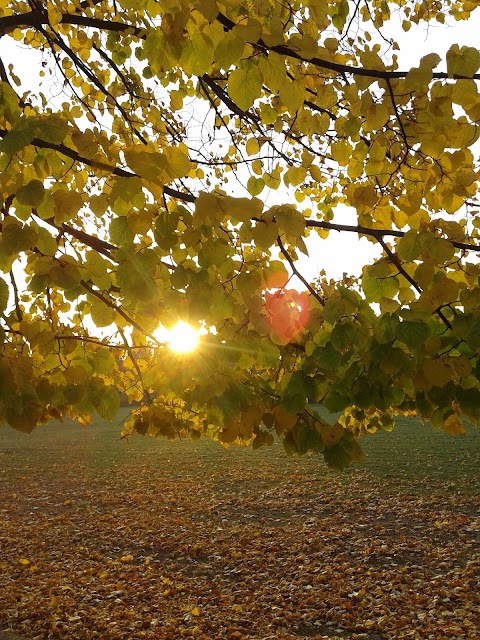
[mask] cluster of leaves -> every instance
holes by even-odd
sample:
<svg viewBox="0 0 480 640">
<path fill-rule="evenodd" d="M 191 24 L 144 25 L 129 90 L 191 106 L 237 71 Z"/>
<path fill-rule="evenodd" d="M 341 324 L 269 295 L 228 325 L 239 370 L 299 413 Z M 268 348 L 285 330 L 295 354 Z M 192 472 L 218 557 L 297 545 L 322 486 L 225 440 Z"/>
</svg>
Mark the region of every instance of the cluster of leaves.
<svg viewBox="0 0 480 640">
<path fill-rule="evenodd" d="M 395 43 L 384 36 L 394 12 L 407 32 L 411 25 L 467 20 L 477 4 L 471 0 L 427 0 L 414 6 L 400 2 L 288 1 L 170 0 L 165 2 L 1 0 L 0 31 L 3 42 L 16 42 L 38 67 L 40 86 L 30 86 L 27 69 L 0 62 L 0 271 L 0 419 L 25 432 L 49 418 L 70 415 L 86 421 L 92 413 L 114 417 L 122 396 L 144 404 L 127 429 L 158 435 L 205 434 L 225 442 L 270 443 L 274 428 L 290 451 L 322 450 L 330 464 L 342 467 L 361 456 L 355 438 L 363 432 L 392 427 L 396 415 L 414 413 L 451 433 L 463 433 L 462 414 L 475 424 L 480 418 L 478 214 L 478 163 L 471 148 L 478 139 L 480 51 L 454 44 L 446 55 L 446 71 L 435 71 L 441 57 L 429 52 L 409 71 L 398 70 Z M 304 277 L 295 264 L 300 252 L 309 254 L 305 240 L 311 233 L 325 238 L 331 230 L 363 235 L 383 248 L 382 258 L 364 268 L 362 277 L 335 282 Z M 168 327 L 179 319 L 215 330 L 191 359 L 180 362 L 153 335 L 159 322 Z M 333 428 L 308 406 L 314 401 L 344 414 Z M 348 226 L 331 221 L 342 204 L 356 210 L 358 225 Z M 266 195 L 277 189 L 283 204 L 265 207 Z M 305 294 L 296 294 L 292 277 L 301 282 Z M 64 93 L 52 99 L 50 92 L 60 84 Z"/>
<path fill-rule="evenodd" d="M 4 473 L 0 487 L 1 532 L 0 581 L 1 596 L 0 629 L 12 629 L 28 638 L 143 639 L 213 638 L 279 640 L 302 638 L 360 640 L 391 640 L 395 638 L 478 639 L 479 526 L 478 491 L 467 492 L 479 482 L 473 457 L 463 477 L 452 482 L 447 468 L 431 475 L 423 459 L 424 484 L 407 469 L 403 456 L 420 465 L 417 438 L 394 434 L 402 459 L 385 449 L 387 455 L 378 465 L 382 473 L 390 459 L 389 478 L 362 470 L 350 471 L 348 480 L 320 466 L 315 455 L 291 462 L 276 443 L 272 450 L 252 452 L 241 448 L 221 449 L 208 441 L 171 443 L 139 439 L 126 446 L 113 426 L 94 426 L 90 431 L 60 424 L 20 445 L 16 434 L 1 434 L 0 453 Z M 383 438 L 371 439 L 375 448 Z M 440 463 L 434 451 L 432 463 Z"/>
</svg>

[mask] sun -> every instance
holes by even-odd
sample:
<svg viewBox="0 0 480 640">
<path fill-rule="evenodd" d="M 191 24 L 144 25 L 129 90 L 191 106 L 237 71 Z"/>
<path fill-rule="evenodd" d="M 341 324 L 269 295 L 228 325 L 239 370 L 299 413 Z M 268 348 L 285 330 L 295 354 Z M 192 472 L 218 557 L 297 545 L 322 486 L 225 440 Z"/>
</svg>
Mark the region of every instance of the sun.
<svg viewBox="0 0 480 640">
<path fill-rule="evenodd" d="M 199 332 L 187 323 L 180 321 L 170 329 L 165 331 L 165 340 L 171 350 L 177 353 L 186 353 L 194 351 L 197 348 L 199 340 Z"/>
</svg>

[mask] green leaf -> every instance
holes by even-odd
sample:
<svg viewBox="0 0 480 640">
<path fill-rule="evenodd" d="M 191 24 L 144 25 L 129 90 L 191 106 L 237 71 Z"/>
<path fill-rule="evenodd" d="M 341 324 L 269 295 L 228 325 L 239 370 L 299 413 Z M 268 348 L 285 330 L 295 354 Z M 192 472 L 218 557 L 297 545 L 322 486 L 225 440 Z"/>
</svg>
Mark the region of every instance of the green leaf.
<svg viewBox="0 0 480 640">
<path fill-rule="evenodd" d="M 42 117 L 37 121 L 36 126 L 38 134 L 38 137 L 47 142 L 54 144 L 59 144 L 63 142 L 67 134 L 68 126 L 67 120 L 56 114 L 53 114 L 46 117 Z"/>
<path fill-rule="evenodd" d="M 102 394 L 101 392 L 100 398 L 95 407 L 97 412 L 103 419 L 111 421 L 116 415 L 120 406 L 120 397 L 113 387 L 106 387 Z"/>
<path fill-rule="evenodd" d="M 30 206 L 36 208 L 41 204 L 44 198 L 45 190 L 43 184 L 40 180 L 32 180 L 26 185 L 19 188 L 16 193 L 16 198 L 19 204 Z"/>
<path fill-rule="evenodd" d="M 367 267 L 364 271 L 362 279 L 362 287 L 369 302 L 380 302 L 382 298 L 393 298 L 397 295 L 399 287 L 399 279 L 395 276 L 387 275 L 384 277 L 379 277 L 371 276 L 371 268 Z"/>
<path fill-rule="evenodd" d="M 257 246 L 262 249 L 266 250 L 276 243 L 279 231 L 277 225 L 272 222 L 260 222 L 256 222 L 256 226 L 252 229 L 252 236 Z"/>
<path fill-rule="evenodd" d="M 298 371 L 292 374 L 289 378 L 286 386 L 282 394 L 281 399 L 280 406 L 284 408 L 288 413 L 294 414 L 303 409 L 304 409 L 307 403 L 307 397 L 308 395 L 303 374 Z"/>
<path fill-rule="evenodd" d="M 115 321 L 116 315 L 115 310 L 110 307 L 106 304 L 100 300 L 98 300 L 91 305 L 90 313 L 93 323 L 98 327 L 107 327 Z"/>
<path fill-rule="evenodd" d="M 0 278 L 0 313 L 4 313 L 7 309 L 9 298 L 9 288 L 7 284 L 3 278 Z"/>
<path fill-rule="evenodd" d="M 235 104 L 243 111 L 247 111 L 253 104 L 256 99 L 260 97 L 262 89 L 263 80 L 263 76 L 254 58 L 242 61 L 239 68 L 230 74 L 228 82 L 228 94 Z"/>
<path fill-rule="evenodd" d="M 284 205 L 282 206 L 275 206 L 270 210 L 274 215 L 279 228 L 290 236 L 297 238 L 301 236 L 304 232 L 306 223 L 303 215 L 293 206 Z"/>
<path fill-rule="evenodd" d="M 132 243 L 134 239 L 135 235 L 131 230 L 128 225 L 128 219 L 124 216 L 118 216 L 111 221 L 109 227 L 109 234 L 111 242 L 116 245 L 119 246 Z"/>
<path fill-rule="evenodd" d="M 309 451 L 320 453 L 324 451 L 324 445 L 319 432 L 310 425 L 300 420 L 286 435 L 283 440 L 284 447 L 287 452 L 303 455 Z"/>
<path fill-rule="evenodd" d="M 22 111 L 19 105 L 19 98 L 11 86 L 6 82 L 2 81 L 0 84 L 0 112 L 5 118 L 9 122 L 13 124 L 20 118 Z"/>
<path fill-rule="evenodd" d="M 260 194 L 263 190 L 265 186 L 265 183 L 263 179 L 254 176 L 250 176 L 247 182 L 247 189 L 251 196 L 256 196 Z"/>
<path fill-rule="evenodd" d="M 143 187 L 141 179 L 138 177 L 124 178 L 126 177 L 116 177 L 111 191 L 109 201 L 113 205 L 119 197 L 126 203 L 135 204 L 140 196 L 141 202 L 144 202 L 143 191 Z M 104 214 L 104 208 L 99 210 L 99 214 Z"/>
<path fill-rule="evenodd" d="M 91 359 L 91 362 L 94 372 L 106 375 L 111 374 L 114 369 L 116 365 L 116 361 L 114 356 L 111 350 L 107 348 L 101 347 L 94 353 Z"/>
<path fill-rule="evenodd" d="M 325 407 L 329 412 L 334 413 L 345 410 L 344 409 L 352 403 L 351 395 L 342 389 L 332 389 L 325 397 L 323 403 Z"/>
<path fill-rule="evenodd" d="M 421 323 L 406 321 L 398 323 L 397 330 L 397 339 L 405 344 L 414 350 L 422 348 L 427 338 L 430 334 L 430 331 L 427 325 Z"/>
<path fill-rule="evenodd" d="M 147 249 L 141 252 L 132 254 L 127 249 L 123 249 L 118 252 L 118 263 L 117 275 L 118 281 L 124 291 L 135 301 L 152 302 L 156 294 L 156 287 L 154 279 L 155 270 L 158 264 L 158 257 L 154 251 Z"/>
<path fill-rule="evenodd" d="M 429 233 L 424 244 L 424 253 L 428 256 L 429 260 L 436 260 L 437 264 L 443 264 L 452 260 L 455 254 L 455 248 L 451 242 L 443 238 L 437 238 Z"/>
<path fill-rule="evenodd" d="M 61 263 L 53 267 L 50 271 L 50 278 L 53 285 L 65 290 L 73 289 L 79 285 L 82 279 L 82 276 L 78 268 L 74 265 L 67 263 Z"/>
<path fill-rule="evenodd" d="M 339 470 L 344 470 L 353 462 L 360 462 L 364 459 L 364 455 L 360 447 L 354 437 L 350 432 L 346 432 L 342 439 L 331 447 L 327 447 L 324 452 L 324 458 L 329 467 Z"/>
<path fill-rule="evenodd" d="M 4 153 L 8 156 L 13 156 L 32 142 L 36 135 L 34 119 L 21 119 L 18 123 L 12 130 L 8 131 L 6 135 L 0 141 L 0 153 Z"/>
<path fill-rule="evenodd" d="M 415 230 L 411 230 L 406 232 L 404 236 L 399 241 L 397 244 L 397 252 L 400 258 L 405 261 L 410 262 L 418 259 L 422 252 L 424 235 Z"/>
<path fill-rule="evenodd" d="M 323 347 L 319 347 L 315 349 L 311 357 L 311 359 L 315 366 L 321 371 L 333 371 L 337 370 L 341 362 L 341 354 L 335 350 L 330 341 Z"/>
<path fill-rule="evenodd" d="M 239 38 L 234 31 L 228 31 L 216 47 L 214 55 L 215 63 L 221 68 L 227 70 L 234 64 L 243 57 L 243 53 L 245 48 L 245 41 Z"/>
<path fill-rule="evenodd" d="M 214 48 L 211 39 L 203 33 L 197 32 L 188 38 L 186 46 L 182 49 L 182 55 L 180 61 L 184 71 L 188 75 L 192 75 L 201 76 L 209 70 L 212 64 L 214 53 Z"/>
</svg>

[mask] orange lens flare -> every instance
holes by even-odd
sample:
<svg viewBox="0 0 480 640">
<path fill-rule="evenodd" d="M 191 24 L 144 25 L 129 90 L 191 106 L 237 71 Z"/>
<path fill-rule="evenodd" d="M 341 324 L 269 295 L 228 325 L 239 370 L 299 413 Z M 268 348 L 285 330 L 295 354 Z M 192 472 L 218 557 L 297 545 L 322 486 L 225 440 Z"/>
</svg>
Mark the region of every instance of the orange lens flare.
<svg viewBox="0 0 480 640">
<path fill-rule="evenodd" d="M 277 336 L 283 342 L 289 342 L 295 339 L 305 328 L 310 317 L 310 304 L 308 295 L 304 292 L 299 292 L 295 290 L 287 290 L 273 294 L 267 293 L 265 303 L 268 315 L 271 332 Z"/>
</svg>

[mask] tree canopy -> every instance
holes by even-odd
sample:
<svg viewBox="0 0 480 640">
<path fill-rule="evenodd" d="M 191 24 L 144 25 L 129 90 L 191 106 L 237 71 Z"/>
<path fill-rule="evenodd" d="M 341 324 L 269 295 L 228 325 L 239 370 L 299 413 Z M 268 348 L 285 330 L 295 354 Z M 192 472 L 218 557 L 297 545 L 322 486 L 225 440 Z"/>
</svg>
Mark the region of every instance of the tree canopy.
<svg viewBox="0 0 480 640">
<path fill-rule="evenodd" d="M 362 455 L 356 440 L 361 433 L 393 428 L 396 415 L 414 414 L 453 434 L 464 432 L 462 417 L 477 425 L 480 419 L 480 326 L 478 161 L 480 50 L 454 43 L 443 60 L 437 53 L 425 51 L 411 69 L 399 69 L 394 35 L 418 25 L 445 25 L 469 19 L 477 4 L 474 0 L 371 0 L 352 2 L 345 0 L 69 0 L 0 0 L 0 232 L 0 420 L 24 432 L 55 417 L 71 416 L 85 423 L 93 412 L 113 419 L 123 396 L 137 404 L 124 430 L 169 437 L 206 435 L 224 442 L 272 443 L 275 430 L 289 452 L 321 451 L 329 464 L 342 468 Z M 309 252 L 309 236 L 324 239 L 333 232 L 364 237 L 381 248 L 381 256 L 357 275 L 346 275 L 337 281 L 300 272 L 298 256 Z M 180 320 L 206 331 L 193 353 L 178 355 L 155 333 L 159 325 L 169 328 Z M 314 410 L 315 402 L 342 415 L 330 425 Z M 356 214 L 356 224 L 341 224 L 341 213 L 348 207 Z"/>
</svg>

